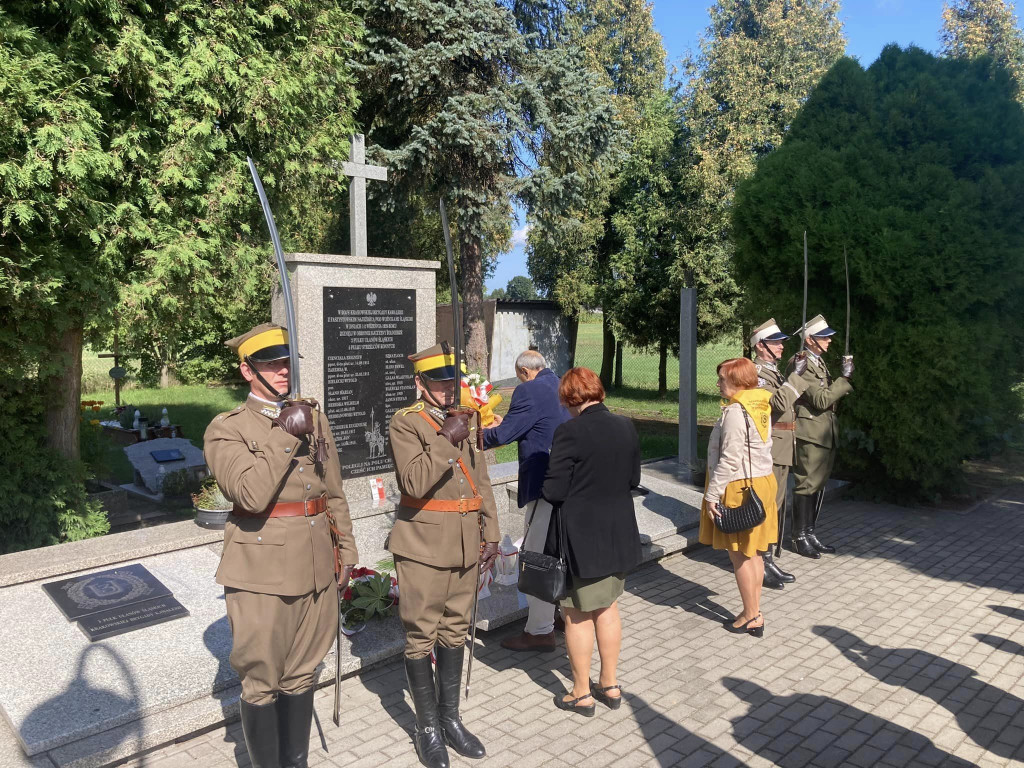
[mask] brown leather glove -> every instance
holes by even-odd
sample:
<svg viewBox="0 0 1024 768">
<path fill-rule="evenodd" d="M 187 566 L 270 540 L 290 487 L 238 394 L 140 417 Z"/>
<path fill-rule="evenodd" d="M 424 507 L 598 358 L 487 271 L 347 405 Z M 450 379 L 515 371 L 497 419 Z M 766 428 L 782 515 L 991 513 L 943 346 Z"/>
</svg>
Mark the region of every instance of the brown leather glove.
<svg viewBox="0 0 1024 768">
<path fill-rule="evenodd" d="M 481 572 L 485 572 L 493 566 L 499 552 L 497 542 L 487 542 L 482 545 L 479 560 L 480 568 Z"/>
<path fill-rule="evenodd" d="M 342 565 L 341 572 L 338 577 L 338 588 L 342 593 L 346 589 L 350 581 L 351 573 L 354 567 L 353 565 Z"/>
<path fill-rule="evenodd" d="M 284 406 L 278 417 L 273 420 L 274 424 L 295 437 L 301 437 L 314 433 L 314 422 L 312 410 L 309 404 L 299 403 Z"/>
<path fill-rule="evenodd" d="M 470 434 L 469 421 L 472 414 L 467 411 L 450 411 L 437 434 L 446 438 L 454 447 L 468 438 Z"/>
<path fill-rule="evenodd" d="M 849 380 L 852 376 L 854 370 L 853 355 L 849 355 L 842 358 L 841 367 L 841 376 Z"/>
<path fill-rule="evenodd" d="M 802 376 L 807 369 L 808 360 L 806 351 L 796 353 L 798 354 L 794 356 L 794 371 L 798 376 Z"/>
</svg>

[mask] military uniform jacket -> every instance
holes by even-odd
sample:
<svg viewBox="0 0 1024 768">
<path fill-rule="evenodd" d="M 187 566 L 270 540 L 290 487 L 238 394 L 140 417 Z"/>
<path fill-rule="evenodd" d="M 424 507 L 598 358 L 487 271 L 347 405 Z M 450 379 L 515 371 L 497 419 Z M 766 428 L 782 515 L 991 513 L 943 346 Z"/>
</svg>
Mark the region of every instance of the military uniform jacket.
<svg viewBox="0 0 1024 768">
<path fill-rule="evenodd" d="M 796 419 L 794 406 L 798 398 L 808 388 L 808 382 L 794 373 L 786 377 L 778 369 L 776 364 L 759 358 L 754 361 L 759 377 L 757 386 L 771 393 L 770 405 L 772 410 L 772 463 L 781 466 L 792 466 L 794 462 L 795 432 L 793 428 L 787 429 L 776 428 L 776 424 L 792 424 Z"/>
<path fill-rule="evenodd" d="M 836 404 L 844 396 L 852 391 L 852 386 L 847 378 L 833 380 L 820 356 L 808 353 L 808 364 L 803 376 L 808 385 L 796 403 L 795 410 L 797 420 L 796 439 L 828 448 L 836 447 L 838 443 L 838 429 L 836 412 Z M 787 372 L 792 373 L 793 362 L 791 361 Z"/>
<path fill-rule="evenodd" d="M 438 417 L 421 401 L 410 407 L 397 411 L 390 422 L 389 441 L 395 464 L 397 484 L 401 493 L 420 499 L 447 500 L 469 499 L 473 497 L 469 482 L 458 463 L 461 457 L 482 498 L 480 512 L 463 513 L 398 507 L 387 547 L 393 554 L 435 567 L 466 568 L 478 561 L 481 538 L 479 517 L 483 519 L 483 541 L 496 542 L 500 539 L 496 508 L 483 452 L 476 449 L 476 426 L 472 426 L 469 438 L 456 447 L 437 433 Z M 421 413 L 431 416 L 429 422 Z"/>
<path fill-rule="evenodd" d="M 235 410 L 216 416 L 204 435 L 204 456 L 225 497 L 247 512 L 263 512 L 274 504 L 315 499 L 327 492 L 329 509 L 342 536 L 341 559 L 344 564 L 356 565 L 358 558 L 347 501 L 343 492 L 338 453 L 325 416 L 318 414 L 328 446 L 328 457 L 319 471 L 311 455 L 309 438 L 297 438 L 272 424 L 273 407 L 251 397 Z M 324 589 L 334 580 L 334 552 L 326 515 L 273 518 L 231 515 L 226 522 L 223 552 L 215 580 L 223 586 L 266 594 L 297 596 Z"/>
</svg>

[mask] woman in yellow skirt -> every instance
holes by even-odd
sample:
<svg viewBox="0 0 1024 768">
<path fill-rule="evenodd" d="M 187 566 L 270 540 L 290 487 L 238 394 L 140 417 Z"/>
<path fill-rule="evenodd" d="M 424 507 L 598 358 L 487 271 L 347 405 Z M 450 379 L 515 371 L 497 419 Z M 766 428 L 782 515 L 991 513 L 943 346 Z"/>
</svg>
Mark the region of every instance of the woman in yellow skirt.
<svg viewBox="0 0 1024 768">
<path fill-rule="evenodd" d="M 727 401 L 709 439 L 707 480 L 699 531 L 699 542 L 727 551 L 733 566 L 744 609 L 736 618 L 724 621 L 727 631 L 762 637 L 765 623 L 760 607 L 764 563 L 760 555 L 777 541 L 776 482 L 773 473 L 771 449 L 770 393 L 757 387 L 758 377 L 754 364 L 746 358 L 732 358 L 718 365 L 718 389 Z M 762 502 L 766 515 L 765 521 L 749 530 L 733 534 L 723 533 L 716 524 L 721 507 L 738 507 L 744 500 L 744 486 L 752 487 Z"/>
</svg>

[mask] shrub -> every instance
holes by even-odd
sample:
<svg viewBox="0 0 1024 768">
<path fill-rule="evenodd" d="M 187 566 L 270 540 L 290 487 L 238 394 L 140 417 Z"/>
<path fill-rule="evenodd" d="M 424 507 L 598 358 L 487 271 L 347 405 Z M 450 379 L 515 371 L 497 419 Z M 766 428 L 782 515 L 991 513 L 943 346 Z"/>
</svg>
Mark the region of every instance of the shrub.
<svg viewBox="0 0 1024 768">
<path fill-rule="evenodd" d="M 810 260 L 809 316 L 822 311 L 833 326 L 842 329 L 845 312 L 843 249 L 848 248 L 852 298 L 852 347 L 857 365 L 853 393 L 840 404 L 844 463 L 886 490 L 933 496 L 957 485 L 963 460 L 997 449 L 1018 428 L 1020 404 L 1012 389 L 1024 376 L 1024 304 L 1019 301 L 1024 280 L 1024 118 L 1008 77 L 982 60 L 965 62 L 935 58 L 919 49 L 889 46 L 866 72 L 853 59 L 841 59 L 824 78 L 794 122 L 782 146 L 761 161 L 755 175 L 738 190 L 733 217 L 737 274 L 747 294 L 746 317 L 752 323 L 774 315 L 786 329 L 799 326 L 802 285 L 801 237 L 807 229 Z M 834 372 L 843 346 L 841 334 L 829 354 Z"/>
<path fill-rule="evenodd" d="M 98 502 L 88 502 L 85 490 L 86 468 L 82 462 L 69 462 L 47 448 L 45 443 L 44 406 L 37 382 L 28 379 L 0 384 L 0 422 L 5 426 L 0 432 L 0 454 L 8 458 L 0 477 L 0 552 L 6 553 L 101 535 L 110 531 L 106 513 Z"/>
</svg>

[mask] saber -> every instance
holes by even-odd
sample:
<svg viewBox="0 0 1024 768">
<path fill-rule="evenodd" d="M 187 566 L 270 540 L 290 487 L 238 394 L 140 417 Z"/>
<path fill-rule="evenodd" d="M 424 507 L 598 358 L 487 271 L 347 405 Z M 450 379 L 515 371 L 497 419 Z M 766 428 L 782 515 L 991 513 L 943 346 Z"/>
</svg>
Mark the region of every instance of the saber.
<svg viewBox="0 0 1024 768">
<path fill-rule="evenodd" d="M 479 597 L 481 572 L 478 558 L 477 578 L 476 579 L 477 589 L 475 590 L 472 610 L 469 658 L 467 665 L 467 672 L 465 690 L 465 696 L 468 701 L 470 692 L 471 678 L 473 663 L 475 652 L 475 646 L 477 615 Z"/>
<path fill-rule="evenodd" d="M 808 262 L 807 239 L 806 229 L 803 234 L 803 249 L 804 271 L 803 297 L 802 318 L 800 349 L 800 353 L 804 352 L 806 341 L 807 311 L 808 285 Z"/>
<path fill-rule="evenodd" d="M 275 222 L 267 196 L 252 157 L 247 157 L 248 166 L 255 186 L 268 227 L 275 253 L 281 284 L 286 313 L 286 321 L 289 338 L 289 384 L 292 394 L 297 398 L 301 390 L 300 383 L 297 325 L 284 256 Z"/>
<path fill-rule="evenodd" d="M 338 592 L 338 604 L 339 606 L 337 628 L 336 645 L 336 661 L 335 686 L 333 708 L 333 721 L 336 726 L 340 726 L 340 710 L 341 654 L 342 632 L 343 616 L 341 610 L 343 595 L 340 589 Z"/>
<path fill-rule="evenodd" d="M 849 358 L 850 352 L 850 288 L 847 254 L 846 246 L 844 244 L 844 264 L 846 284 L 846 318 L 845 341 L 845 349 L 844 356 Z"/>
<path fill-rule="evenodd" d="M 461 335 L 460 312 L 454 259 L 448 219 L 444 201 L 441 197 L 439 204 L 445 243 L 452 302 L 453 324 L 454 360 L 455 372 L 453 390 L 454 397 L 452 407 L 459 408 L 461 401 Z"/>
</svg>

